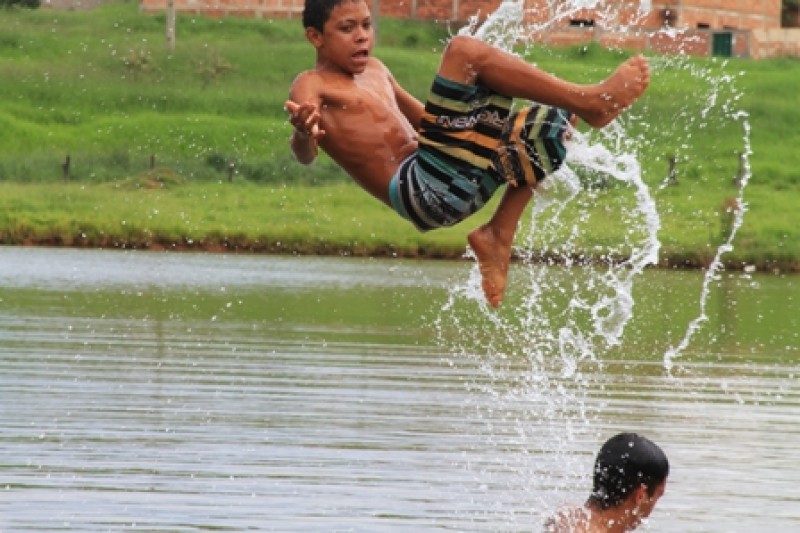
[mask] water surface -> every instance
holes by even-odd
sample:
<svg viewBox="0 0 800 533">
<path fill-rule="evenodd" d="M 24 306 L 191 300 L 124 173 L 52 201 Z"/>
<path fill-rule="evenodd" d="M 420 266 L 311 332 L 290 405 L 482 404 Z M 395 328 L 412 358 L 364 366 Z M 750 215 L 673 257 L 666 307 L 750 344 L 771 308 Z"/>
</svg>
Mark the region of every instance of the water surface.
<svg viewBox="0 0 800 533">
<path fill-rule="evenodd" d="M 1 531 L 537 531 L 545 513 L 565 501 L 581 501 L 587 496 L 592 456 L 603 439 L 620 430 L 638 430 L 663 446 L 673 465 L 668 490 L 644 531 L 685 532 L 800 531 L 800 490 L 797 485 L 800 402 L 797 278 L 727 272 L 713 289 L 708 323 L 670 374 L 663 367 L 663 349 L 677 342 L 696 310 L 700 273 L 648 271 L 636 286 L 635 314 L 620 346 L 580 362 L 571 376 L 560 365 L 536 364 L 512 349 L 494 352 L 470 341 L 468 323 L 492 337 L 490 320 L 467 322 L 482 309 L 444 309 L 451 288 L 468 277 L 468 263 L 12 248 L 0 248 L 0 460 L 2 464 Z"/>
</svg>

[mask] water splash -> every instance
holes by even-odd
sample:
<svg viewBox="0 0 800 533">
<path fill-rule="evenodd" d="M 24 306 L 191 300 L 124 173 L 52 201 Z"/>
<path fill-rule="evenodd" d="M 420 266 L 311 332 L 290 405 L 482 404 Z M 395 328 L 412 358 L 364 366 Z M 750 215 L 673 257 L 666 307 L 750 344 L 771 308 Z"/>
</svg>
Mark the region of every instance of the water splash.
<svg viewBox="0 0 800 533">
<path fill-rule="evenodd" d="M 507 51 L 511 51 L 513 47 L 523 35 L 523 27 L 520 23 L 524 15 L 522 1 L 506 0 L 499 5 L 497 9 L 488 16 L 482 23 L 477 15 L 470 17 L 467 25 L 459 30 L 459 34 L 473 36 Z"/>
<path fill-rule="evenodd" d="M 507 489 L 529 493 L 543 513 L 553 509 L 576 484 L 586 486 L 586 463 L 573 452 L 585 442 L 597 443 L 598 413 L 588 407 L 587 391 L 602 378 L 605 354 L 622 343 L 625 330 L 634 315 L 634 284 L 647 267 L 658 263 L 660 217 L 640 161 L 660 161 L 664 147 L 681 138 L 681 144 L 674 148 L 676 158 L 690 157 L 692 134 L 712 134 L 714 120 L 727 121 L 735 114 L 734 105 L 740 96 L 732 87 L 733 78 L 679 57 L 651 57 L 651 69 L 657 72 L 688 71 L 698 82 L 698 90 L 689 102 L 670 102 L 670 124 L 647 124 L 632 109 L 603 130 L 574 134 L 564 167 L 545 181 L 542 191 L 535 196 L 530 218 L 519 231 L 506 299 L 498 312 L 486 306 L 480 285 L 480 273 L 475 265 L 465 283 L 452 288 L 435 324 L 440 340 L 453 353 L 452 365 L 466 364 L 480 367 L 486 379 L 466 384 L 480 396 L 473 407 L 475 419 L 487 425 L 490 448 L 497 450 L 520 449 L 515 456 L 499 453 L 502 468 L 519 472 L 519 486 Z M 545 30 L 580 10 L 602 3 L 583 0 L 547 1 L 548 20 L 524 28 L 521 22 L 525 14 L 521 0 L 506 0 L 481 24 L 476 16 L 460 33 L 476 36 L 510 52 L 523 35 Z M 727 241 L 721 245 L 703 284 L 700 316 L 689 325 L 683 342 L 664 357 L 667 371 L 705 319 L 705 304 L 723 254 L 729 252 L 745 211 L 740 208 Z M 620 27 L 619 7 L 606 4 L 601 8 L 599 25 Z M 614 236 L 600 247 L 588 251 L 585 244 L 597 227 L 600 234 Z M 518 528 L 513 511 L 500 508 L 494 518 L 512 529 Z M 516 428 L 513 435 L 495 435 L 490 428 L 502 420 Z M 750 171 L 739 185 L 739 206 L 744 206 L 743 193 Z M 475 473 L 482 480 L 491 479 L 492 466 Z M 745 159 L 749 154 L 749 128 L 745 121 Z M 533 447 L 537 450 L 535 465 L 526 451 Z M 639 15 L 646 14 L 646 5 L 640 4 Z"/>
<path fill-rule="evenodd" d="M 533 204 L 530 220 L 519 234 L 507 297 L 500 312 L 487 308 L 480 286 L 480 273 L 475 266 L 464 284 L 453 287 L 435 325 L 441 340 L 454 355 L 452 364 L 478 366 L 486 379 L 465 384 L 477 394 L 472 410 L 475 420 L 486 425 L 487 447 L 497 453 L 475 463 L 484 465 L 475 474 L 482 484 L 491 485 L 495 468 L 516 472 L 519 486 L 506 489 L 529 496 L 538 510 L 554 509 L 572 488 L 585 484 L 587 472 L 585 458 L 573 452 L 583 442 L 598 442 L 596 416 L 586 395 L 603 364 L 602 353 L 619 344 L 633 311 L 633 283 L 646 267 L 656 262 L 660 245 L 657 236 L 660 223 L 655 204 L 644 181 L 635 146 L 621 120 L 606 129 L 588 134 L 575 132 L 563 169 L 548 178 Z M 510 51 L 524 33 L 522 1 L 506 1 L 480 25 L 475 18 L 461 33 L 468 33 Z M 614 242 L 596 254 L 583 254 L 582 239 L 610 213 L 620 222 Z M 520 527 L 513 510 L 498 507 L 492 519 L 513 529 Z M 582 7 L 559 2 L 559 15 Z M 514 434 L 495 434 L 493 427 L 514 427 Z M 536 447 L 535 460 L 524 450 Z M 509 456 L 504 450 L 521 450 Z"/>
<path fill-rule="evenodd" d="M 744 140 L 745 148 L 742 155 L 744 173 L 740 178 L 736 203 L 737 208 L 733 210 L 733 222 L 726 241 L 718 247 L 712 260 L 704 275 L 699 302 L 699 315 L 689 323 L 684 336 L 677 346 L 669 348 L 664 355 L 664 366 L 667 371 L 672 371 L 675 359 L 679 357 L 688 347 L 695 333 L 699 331 L 704 323 L 708 320 L 706 309 L 711 290 L 711 284 L 719 278 L 719 273 L 724 267 L 722 259 L 723 255 L 733 250 L 733 242 L 738 231 L 744 221 L 744 215 L 747 210 L 747 205 L 744 197 L 745 189 L 751 177 L 749 158 L 752 152 L 750 141 L 750 126 L 745 113 L 737 113 L 736 117 L 743 119 Z"/>
<path fill-rule="evenodd" d="M 648 265 L 657 263 L 659 246 L 657 235 L 660 223 L 655 204 L 644 181 L 635 148 L 639 140 L 630 139 L 622 120 L 617 120 L 611 126 L 588 135 L 575 132 L 564 168 L 545 182 L 544 192 L 535 199 L 530 227 L 536 229 L 522 235 L 523 244 L 515 250 L 528 277 L 523 299 L 511 317 L 493 314 L 483 304 L 479 273 L 475 267 L 465 286 L 453 289 L 448 307 L 454 307 L 457 300 L 466 299 L 479 303 L 481 313 L 498 328 L 511 333 L 510 339 L 517 339 L 519 329 L 540 349 L 525 352 L 534 359 L 543 361 L 545 352 L 558 352 L 565 363 L 564 368 L 576 368 L 575 357 L 595 356 L 598 349 L 619 344 L 625 326 L 632 316 L 633 299 L 631 295 L 633 281 Z M 509 50 L 529 29 L 521 23 L 525 14 L 521 0 L 506 0 L 480 25 L 475 17 L 460 33 L 467 33 Z M 613 214 L 624 222 L 618 242 L 610 245 L 599 257 L 582 255 L 581 239 L 602 214 L 590 207 L 601 202 L 618 211 Z M 573 0 L 547 3 L 547 10 L 551 16 L 545 26 L 587 7 L 598 7 L 598 1 Z M 568 269 L 580 268 L 581 274 L 570 281 L 572 297 L 567 299 L 552 298 L 549 293 L 564 294 L 547 268 L 556 262 Z M 605 19 L 615 18 L 614 6 L 605 6 L 600 15 Z M 592 188 L 590 181 L 599 176 L 604 186 Z M 551 323 L 549 316 L 562 317 L 561 324 Z M 617 194 L 620 188 L 626 189 L 630 194 Z"/>
</svg>

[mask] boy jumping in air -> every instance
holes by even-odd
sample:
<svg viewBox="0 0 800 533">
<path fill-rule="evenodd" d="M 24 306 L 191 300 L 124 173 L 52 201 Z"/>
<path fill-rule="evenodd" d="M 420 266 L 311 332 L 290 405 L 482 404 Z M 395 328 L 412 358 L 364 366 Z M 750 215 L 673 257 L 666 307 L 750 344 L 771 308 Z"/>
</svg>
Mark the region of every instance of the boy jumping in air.
<svg viewBox="0 0 800 533">
<path fill-rule="evenodd" d="M 647 60 L 639 55 L 626 61 L 605 81 L 592 85 L 578 85 L 561 80 L 491 45 L 469 36 L 454 36 L 447 45 L 427 100 L 424 105 L 402 88 L 382 62 L 371 56 L 374 34 L 370 10 L 365 0 L 306 0 L 303 15 L 306 39 L 316 48 L 316 67 L 297 75 L 285 105 L 294 129 L 290 146 L 299 163 L 311 164 L 320 147 L 360 185 L 422 231 L 453 225 L 480 209 L 501 185 L 509 184 L 491 220 L 469 233 L 468 241 L 477 258 L 485 297 L 494 308 L 500 305 L 505 289 L 514 236 L 521 216 L 539 182 L 559 168 L 565 156 L 564 141 L 575 115 L 597 129 L 608 124 L 643 93 L 650 81 Z M 534 101 L 533 105 L 517 113 L 510 113 L 513 97 Z"/>
</svg>

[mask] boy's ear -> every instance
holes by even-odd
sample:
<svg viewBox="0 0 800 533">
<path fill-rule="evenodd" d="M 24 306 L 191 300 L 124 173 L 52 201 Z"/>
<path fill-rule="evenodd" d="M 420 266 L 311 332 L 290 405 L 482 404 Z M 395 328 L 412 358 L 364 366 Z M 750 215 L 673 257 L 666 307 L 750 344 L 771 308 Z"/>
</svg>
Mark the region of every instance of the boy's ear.
<svg viewBox="0 0 800 533">
<path fill-rule="evenodd" d="M 322 44 L 322 33 L 315 28 L 311 27 L 307 27 L 305 31 L 306 37 L 309 42 L 316 48 L 319 48 Z"/>
<path fill-rule="evenodd" d="M 648 491 L 648 487 L 644 484 L 640 484 L 634 491 L 633 495 L 634 497 L 634 503 L 638 506 L 649 497 Z"/>
</svg>

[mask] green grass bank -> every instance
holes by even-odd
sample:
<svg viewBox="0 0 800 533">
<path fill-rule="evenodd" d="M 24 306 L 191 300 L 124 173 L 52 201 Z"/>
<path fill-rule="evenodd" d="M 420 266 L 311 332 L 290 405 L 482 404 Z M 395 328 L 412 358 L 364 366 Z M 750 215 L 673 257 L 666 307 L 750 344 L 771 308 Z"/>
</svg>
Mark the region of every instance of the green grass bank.
<svg viewBox="0 0 800 533">
<path fill-rule="evenodd" d="M 6 244 L 224 249 L 276 253 L 326 253 L 415 257 L 459 257 L 464 253 L 466 233 L 491 213 L 493 203 L 466 224 L 422 235 L 356 186 L 325 157 L 309 168 L 294 163 L 287 146 L 290 130 L 282 106 L 294 75 L 313 64 L 313 50 L 304 40 L 299 20 L 212 19 L 186 15 L 178 16 L 176 49 L 168 51 L 164 37 L 165 17 L 140 15 L 137 3 L 109 4 L 91 11 L 2 10 L 0 23 L 0 242 Z M 752 178 L 745 192 L 745 221 L 725 261 L 734 268 L 749 263 L 763 269 L 800 270 L 800 232 L 795 208 L 800 188 L 800 107 L 796 90 L 800 61 L 789 59 L 761 61 L 652 57 L 653 77 L 649 91 L 625 116 L 628 144 L 622 148 L 635 150 L 661 219 L 662 262 L 666 265 L 705 266 L 724 237 L 729 221 L 723 206 L 738 194 L 734 181 L 740 170 L 739 153 L 749 148 Z M 449 30 L 429 24 L 382 20 L 376 54 L 392 68 L 397 79 L 420 99 L 424 98 Z M 566 49 L 530 48 L 522 52 L 539 67 L 579 83 L 602 80 L 629 53 L 590 46 Z M 599 222 L 579 242 L 589 256 L 625 228 L 607 212 L 628 192 L 612 187 L 597 194 L 597 205 L 585 206 Z M 667 184 L 669 158 L 676 158 L 677 184 Z"/>
</svg>

